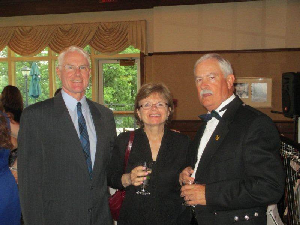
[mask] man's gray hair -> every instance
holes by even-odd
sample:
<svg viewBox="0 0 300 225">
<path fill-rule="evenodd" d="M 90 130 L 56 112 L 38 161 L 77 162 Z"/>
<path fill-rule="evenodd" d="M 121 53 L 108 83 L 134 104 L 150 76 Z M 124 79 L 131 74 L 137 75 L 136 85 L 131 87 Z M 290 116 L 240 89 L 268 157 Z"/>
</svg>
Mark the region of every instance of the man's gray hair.
<svg viewBox="0 0 300 225">
<path fill-rule="evenodd" d="M 83 49 L 79 47 L 75 46 L 71 46 L 65 49 L 59 54 L 57 60 L 58 58 L 58 64 L 60 67 L 63 63 L 64 58 L 67 53 L 72 52 L 78 52 L 82 54 L 88 61 L 88 62 L 90 66 L 90 57 L 88 53 Z"/>
<path fill-rule="evenodd" d="M 229 61 L 225 59 L 220 55 L 216 53 L 209 53 L 204 55 L 199 59 L 196 62 L 194 66 L 194 73 L 195 75 L 195 70 L 197 65 L 204 61 L 209 59 L 213 59 L 217 60 L 218 63 L 222 72 L 223 72 L 224 77 L 226 78 L 228 75 L 233 74 L 233 70 L 231 65 Z"/>
</svg>

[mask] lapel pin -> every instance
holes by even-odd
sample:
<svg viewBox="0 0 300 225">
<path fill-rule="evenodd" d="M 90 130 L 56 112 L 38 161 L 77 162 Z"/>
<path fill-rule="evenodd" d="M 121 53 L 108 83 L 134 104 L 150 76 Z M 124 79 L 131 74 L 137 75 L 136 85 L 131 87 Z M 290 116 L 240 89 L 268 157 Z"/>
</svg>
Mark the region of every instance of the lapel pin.
<svg viewBox="0 0 300 225">
<path fill-rule="evenodd" d="M 216 135 L 215 140 L 218 141 L 220 137 L 219 135 Z"/>
</svg>

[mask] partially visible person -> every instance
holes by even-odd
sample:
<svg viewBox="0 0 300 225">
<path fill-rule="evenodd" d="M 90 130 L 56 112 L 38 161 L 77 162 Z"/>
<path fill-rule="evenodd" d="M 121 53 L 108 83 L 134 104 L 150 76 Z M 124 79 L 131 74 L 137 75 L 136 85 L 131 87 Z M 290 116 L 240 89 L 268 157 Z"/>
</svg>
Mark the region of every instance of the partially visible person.
<svg viewBox="0 0 300 225">
<path fill-rule="evenodd" d="M 0 225 L 20 225 L 21 219 L 21 213 L 19 197 L 18 189 L 17 184 L 9 168 L 8 161 L 9 155 L 14 145 L 11 142 L 9 120 L 7 116 L 4 113 L 0 112 Z"/>
<path fill-rule="evenodd" d="M 121 133 L 116 140 L 108 171 L 108 183 L 112 188 L 121 189 L 126 189 L 126 196 L 121 209 L 118 225 L 173 225 L 177 224 L 177 218 L 182 210 L 182 199 L 180 196 L 180 186 L 178 182 L 178 175 L 185 166 L 185 161 L 189 143 L 189 139 L 186 135 L 176 132 L 170 130 L 166 125 L 171 120 L 174 109 L 172 97 L 170 92 L 166 86 L 160 83 L 150 83 L 142 86 L 139 91 L 135 100 L 134 110 L 135 116 L 141 128 L 134 131 L 134 140 L 125 173 L 123 172 L 125 151 L 129 140 L 130 132 Z M 145 177 L 150 176 L 150 184 L 145 188 L 151 194 L 147 195 L 141 195 L 137 194 L 143 181 L 148 178 Z M 141 166 L 143 161 L 152 164 L 152 173 L 148 174 L 145 167 Z"/>
<path fill-rule="evenodd" d="M 218 54 L 206 54 L 197 61 L 194 68 L 195 81 L 200 103 L 208 110 L 208 114 L 202 116 L 203 122 L 194 139 L 189 150 L 188 167 L 180 174 L 179 183 L 195 183 L 190 185 L 184 185 L 181 190 L 181 194 L 189 205 L 196 218 L 198 225 L 214 225 L 245 224 L 265 225 L 267 221 L 266 212 L 268 204 L 276 204 L 281 198 L 284 192 L 285 178 L 283 167 L 280 157 L 280 137 L 275 125 L 269 117 L 261 112 L 243 103 L 238 96 L 233 95 L 235 77 L 230 63 Z"/>
<path fill-rule="evenodd" d="M 15 122 L 20 123 L 20 120 L 23 109 L 23 100 L 22 95 L 20 91 L 16 86 L 9 85 L 5 87 L 4 87 L 1 93 L 1 97 L 0 98 L 2 107 L 3 107 L 6 113 L 9 117 L 15 121 Z"/>
<path fill-rule="evenodd" d="M 0 97 L 0 108 L 3 108 L 3 110 L 8 116 L 10 121 L 11 133 L 11 140 L 14 146 L 10 154 L 9 161 L 9 165 L 16 180 L 17 183 L 18 181 L 17 166 L 17 154 L 18 150 L 17 149 L 18 145 L 17 140 L 19 129 L 20 120 L 23 109 L 23 100 L 22 95 L 20 91 L 17 87 L 11 85 L 7 85 L 9 86 L 4 87 Z"/>
<path fill-rule="evenodd" d="M 116 135 L 116 128 L 112 111 L 104 106 L 85 98 L 85 91 L 88 86 L 91 72 L 89 55 L 80 47 L 72 46 L 60 52 L 58 59 L 58 66 L 55 71 L 62 83 L 62 90 L 54 97 L 27 107 L 22 115 L 18 140 L 19 148 L 18 165 L 20 198 L 23 217 L 25 225 L 54 225 L 58 224 L 69 225 L 106 225 L 113 224 L 108 203 L 107 168 Z"/>
</svg>

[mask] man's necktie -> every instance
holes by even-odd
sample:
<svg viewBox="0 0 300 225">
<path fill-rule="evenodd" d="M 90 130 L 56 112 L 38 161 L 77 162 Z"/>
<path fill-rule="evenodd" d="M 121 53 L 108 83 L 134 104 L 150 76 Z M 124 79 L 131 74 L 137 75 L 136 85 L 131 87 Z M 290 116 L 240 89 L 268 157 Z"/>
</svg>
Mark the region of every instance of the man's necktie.
<svg viewBox="0 0 300 225">
<path fill-rule="evenodd" d="M 80 139 L 83 150 L 88 168 L 89 173 L 91 180 L 92 178 L 92 165 L 90 153 L 90 146 L 89 137 L 88 133 L 85 119 L 82 113 L 81 104 L 79 101 L 77 104 L 78 126 L 79 124 L 79 127 Z"/>
<path fill-rule="evenodd" d="M 204 121 L 208 121 L 212 119 L 212 117 L 214 117 L 219 120 L 221 119 L 221 116 L 214 110 L 212 110 L 210 114 L 203 114 L 198 117 Z"/>
</svg>

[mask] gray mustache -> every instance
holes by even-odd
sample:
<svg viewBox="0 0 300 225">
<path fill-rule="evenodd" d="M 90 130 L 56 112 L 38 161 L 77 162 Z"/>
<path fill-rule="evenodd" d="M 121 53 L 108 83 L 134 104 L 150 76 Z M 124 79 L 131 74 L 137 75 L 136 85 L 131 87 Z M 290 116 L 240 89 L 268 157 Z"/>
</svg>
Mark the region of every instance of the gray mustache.
<svg viewBox="0 0 300 225">
<path fill-rule="evenodd" d="M 200 95 L 202 98 L 203 94 L 212 94 L 214 93 L 210 90 L 204 89 L 206 90 L 201 90 Z"/>
</svg>

